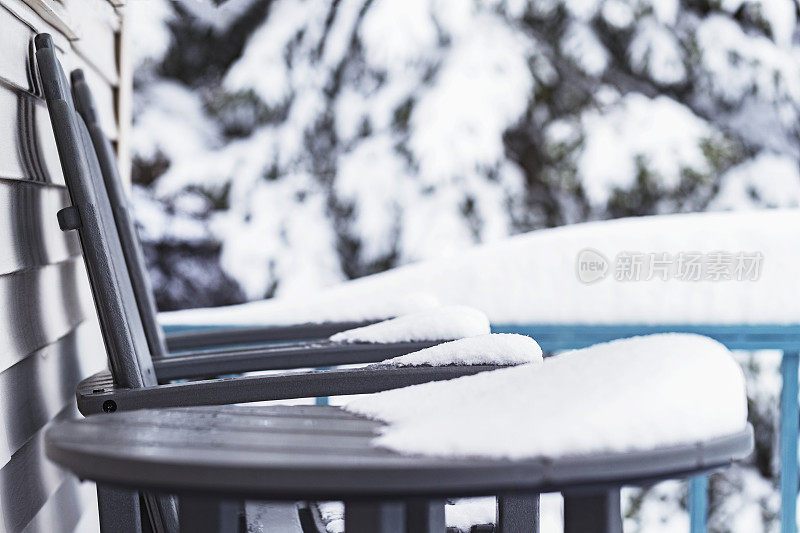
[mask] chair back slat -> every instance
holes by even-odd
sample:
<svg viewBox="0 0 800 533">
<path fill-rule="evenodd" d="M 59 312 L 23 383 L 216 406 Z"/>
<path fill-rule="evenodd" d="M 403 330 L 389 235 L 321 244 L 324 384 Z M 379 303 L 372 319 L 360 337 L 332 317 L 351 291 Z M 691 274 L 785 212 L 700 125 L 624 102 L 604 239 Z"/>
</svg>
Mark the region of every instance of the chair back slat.
<svg viewBox="0 0 800 533">
<path fill-rule="evenodd" d="M 69 85 L 56 55 L 50 35 L 40 34 L 35 39 L 37 62 L 50 115 L 63 172 L 73 206 L 77 210 L 79 221 L 77 228 L 102 331 L 115 381 L 125 387 L 139 387 L 157 385 L 156 378 L 142 322 L 127 269 L 119 267 L 126 264 L 99 166 L 87 128 L 75 109 Z"/>
<path fill-rule="evenodd" d="M 81 70 L 76 70 L 71 73 L 72 93 L 76 109 L 87 126 L 94 150 L 98 159 L 103 181 L 110 204 L 125 259 L 125 264 L 118 266 L 128 271 L 150 351 L 154 357 L 164 357 L 167 351 L 162 328 L 158 324 L 156 306 L 139 238 L 131 216 L 127 197 L 123 189 L 114 152 L 110 143 L 100 126 L 92 94 Z"/>
</svg>

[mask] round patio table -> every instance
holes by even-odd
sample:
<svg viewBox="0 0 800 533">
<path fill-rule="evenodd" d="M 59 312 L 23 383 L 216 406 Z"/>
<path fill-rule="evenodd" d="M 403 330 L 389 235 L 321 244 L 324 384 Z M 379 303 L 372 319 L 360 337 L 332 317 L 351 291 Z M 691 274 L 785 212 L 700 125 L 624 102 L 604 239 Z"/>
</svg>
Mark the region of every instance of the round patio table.
<svg viewBox="0 0 800 533">
<path fill-rule="evenodd" d="M 243 500 L 344 500 L 346 532 L 444 531 L 444 497 L 499 495 L 498 531 L 535 531 L 538 493 L 559 491 L 565 495 L 565 532 L 621 531 L 619 486 L 651 483 L 663 479 L 682 478 L 725 466 L 749 454 L 753 445 L 752 429 L 712 440 L 640 451 L 520 460 L 402 455 L 371 444 L 383 425 L 332 406 L 215 406 L 118 412 L 58 423 L 46 432 L 46 452 L 51 459 L 81 477 L 107 486 L 178 495 L 180 531 L 227 531 L 224 514 L 215 502 Z"/>
</svg>

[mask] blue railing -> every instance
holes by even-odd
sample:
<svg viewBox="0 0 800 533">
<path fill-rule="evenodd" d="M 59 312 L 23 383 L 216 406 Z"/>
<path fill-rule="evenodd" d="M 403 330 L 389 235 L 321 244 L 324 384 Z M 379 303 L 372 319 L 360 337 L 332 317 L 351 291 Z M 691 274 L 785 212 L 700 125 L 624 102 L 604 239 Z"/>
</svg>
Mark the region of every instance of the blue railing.
<svg viewBox="0 0 800 533">
<path fill-rule="evenodd" d="M 781 533 L 797 533 L 797 518 L 796 513 L 800 468 L 798 464 L 798 437 L 800 430 L 800 401 L 798 397 L 798 364 L 800 360 L 800 325 L 625 325 L 601 325 L 495 324 L 492 329 L 496 332 L 524 334 L 535 338 L 545 352 L 549 352 L 581 348 L 616 339 L 640 335 L 671 332 L 694 333 L 714 338 L 732 350 L 757 350 L 768 349 L 781 350 L 783 354 L 781 369 L 783 383 L 780 400 L 780 453 Z M 704 475 L 690 480 L 689 507 L 691 533 L 705 533 L 708 508 L 708 480 Z"/>
</svg>

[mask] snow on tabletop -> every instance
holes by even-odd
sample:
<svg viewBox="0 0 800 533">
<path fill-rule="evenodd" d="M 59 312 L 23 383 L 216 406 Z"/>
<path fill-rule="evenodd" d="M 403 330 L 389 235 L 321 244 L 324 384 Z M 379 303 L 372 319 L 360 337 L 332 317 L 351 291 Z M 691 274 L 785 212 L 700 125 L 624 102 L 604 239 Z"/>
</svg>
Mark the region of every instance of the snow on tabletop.
<svg viewBox="0 0 800 533">
<path fill-rule="evenodd" d="M 485 314 L 478 310 L 467 306 L 446 306 L 408 314 L 366 326 L 340 332 L 330 337 L 330 341 L 345 343 L 365 342 L 374 343 L 383 343 L 449 340 L 486 334 L 490 333 L 490 324 Z"/>
<path fill-rule="evenodd" d="M 484 334 L 477 336 L 455 340 L 383 361 L 381 364 L 401 367 L 426 365 L 439 366 L 454 364 L 461 365 L 479 365 L 483 364 L 516 365 L 531 363 L 538 363 L 542 361 L 542 350 L 536 341 L 528 336 L 515 334 Z"/>
<path fill-rule="evenodd" d="M 742 431 L 746 428 L 747 408 L 743 374 L 726 347 L 709 338 L 690 334 L 660 334 L 619 340 L 561 354 L 538 364 L 529 364 L 436 383 L 430 383 L 361 397 L 345 405 L 346 410 L 389 423 L 373 444 L 403 453 L 461 457 L 472 456 L 518 459 L 633 451 L 701 441 Z"/>
<path fill-rule="evenodd" d="M 421 292 L 395 291 L 385 295 L 375 292 L 368 295 L 356 294 L 351 296 L 345 293 L 335 292 L 321 293 L 305 298 L 259 300 L 243 304 L 210 308 L 202 308 L 160 313 L 159 322 L 164 325 L 280 325 L 348 321 L 352 322 L 382 320 L 438 307 L 440 303 L 435 296 Z"/>
</svg>

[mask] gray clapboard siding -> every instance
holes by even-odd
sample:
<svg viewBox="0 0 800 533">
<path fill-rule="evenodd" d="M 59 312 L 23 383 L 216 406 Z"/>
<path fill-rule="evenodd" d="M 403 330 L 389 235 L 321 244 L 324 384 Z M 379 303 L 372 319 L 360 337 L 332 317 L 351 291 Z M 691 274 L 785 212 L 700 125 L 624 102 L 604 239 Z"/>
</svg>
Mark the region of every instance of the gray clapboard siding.
<svg viewBox="0 0 800 533">
<path fill-rule="evenodd" d="M 78 381 L 106 366 L 106 358 L 76 234 L 60 232 L 56 217 L 57 210 L 69 204 L 47 110 L 43 100 L 34 62 L 32 40 L 37 32 L 51 33 L 67 69 L 82 68 L 97 95 L 101 123 L 113 139 L 118 139 L 118 88 L 120 77 L 118 65 L 120 18 L 112 4 L 103 0 L 0 0 L 0 131 L 0 352 L 0 532 L 70 532 L 79 524 L 96 524 L 93 487 L 83 484 L 45 459 L 43 448 L 43 430 L 51 420 L 78 417 L 74 393 Z"/>
<path fill-rule="evenodd" d="M 13 455 L 11 460 L 0 469 L 0 527 L 4 531 L 22 531 L 38 513 L 48 500 L 60 487 L 62 483 L 75 478 L 56 466 L 46 458 L 44 451 L 44 433 L 39 431 Z M 73 418 L 77 416 L 77 411 L 72 405 L 68 405 L 53 420 Z"/>
<path fill-rule="evenodd" d="M 58 490 L 49 498 L 23 530 L 24 533 L 68 533 L 74 531 L 85 510 L 89 507 L 86 502 L 95 496 L 90 492 L 94 490 L 92 486 L 84 487 L 76 479 L 68 479 L 63 482 Z"/>
<path fill-rule="evenodd" d="M 60 185 L 64 184 L 57 155 L 55 143 L 50 126 L 46 107 L 43 101 L 25 92 L 12 89 L 6 86 L 0 85 L 0 177 L 6 179 L 27 180 Z"/>
<path fill-rule="evenodd" d="M 0 337 L 0 369 L 4 370 L 30 354 L 54 342 L 74 329 L 91 311 L 87 284 L 80 258 L 70 260 L 31 270 L 0 276 L 0 327 L 3 333 Z"/>
<path fill-rule="evenodd" d="M 93 369 L 104 366 L 104 353 L 99 332 L 94 321 L 86 321 L 71 332 L 46 347 L 31 354 L 0 374 L 0 419 L 5 430 L 0 441 L 0 465 L 6 464 L 17 450 L 29 440 L 51 419 L 67 406 L 75 403 L 74 383 L 81 379 Z"/>
<path fill-rule="evenodd" d="M 29 270 L 56 263 L 80 256 L 79 242 L 75 232 L 61 232 L 57 220 L 50 215 L 70 203 L 65 188 L 46 186 L 18 181 L 0 179 L 0 248 L 3 252 L 0 256 L 0 276 L 22 270 Z"/>
</svg>

